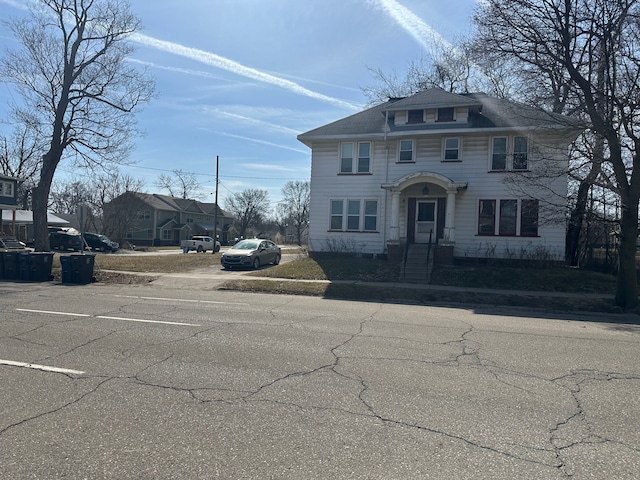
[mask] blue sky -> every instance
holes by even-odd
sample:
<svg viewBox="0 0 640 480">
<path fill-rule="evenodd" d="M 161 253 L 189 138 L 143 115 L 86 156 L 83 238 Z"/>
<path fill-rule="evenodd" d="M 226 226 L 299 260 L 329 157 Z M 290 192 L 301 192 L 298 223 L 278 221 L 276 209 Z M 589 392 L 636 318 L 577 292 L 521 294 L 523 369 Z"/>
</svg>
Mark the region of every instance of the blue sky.
<svg viewBox="0 0 640 480">
<path fill-rule="evenodd" d="M 148 193 L 163 193 L 152 185 L 160 174 L 170 175 L 175 168 L 197 174 L 205 201 L 213 201 L 216 156 L 219 156 L 219 204 L 229 195 L 250 188 L 267 189 L 273 206 L 281 199 L 281 188 L 288 180 L 308 180 L 310 173 L 310 150 L 295 138 L 298 134 L 352 114 L 363 108 L 367 101 L 360 88 L 375 84 L 369 68 L 402 74 L 411 62 L 427 55 L 432 44 L 451 42 L 470 32 L 470 18 L 477 0 L 248 0 L 131 0 L 132 9 L 142 21 L 143 29 L 134 39 L 136 50 L 131 60 L 148 67 L 156 80 L 158 97 L 136 117 L 146 136 L 138 138 L 130 159 L 135 165 L 123 167 L 123 172 L 143 180 Z M 0 18 L 20 17 L 28 0 L 0 0 Z M 17 47 L 6 27 L 0 24 L 0 49 Z M 0 83 L 0 118 L 12 93 L 7 85 Z M 56 174 L 56 179 L 74 175 L 63 163 Z"/>
</svg>

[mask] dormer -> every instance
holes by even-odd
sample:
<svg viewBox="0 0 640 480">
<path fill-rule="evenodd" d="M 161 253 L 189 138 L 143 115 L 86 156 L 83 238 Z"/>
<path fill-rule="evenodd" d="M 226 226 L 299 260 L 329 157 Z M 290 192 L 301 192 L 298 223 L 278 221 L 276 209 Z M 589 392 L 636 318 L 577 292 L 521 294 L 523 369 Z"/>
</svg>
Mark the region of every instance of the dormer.
<svg viewBox="0 0 640 480">
<path fill-rule="evenodd" d="M 446 124 L 468 124 L 470 112 L 474 109 L 479 110 L 481 106 L 480 102 L 467 96 L 455 94 L 437 88 L 433 88 L 403 99 L 395 99 L 391 101 L 389 106 L 385 109 L 385 113 L 392 122 L 395 127 L 404 127 L 424 125 L 432 128 L 436 125 L 446 126 Z"/>
</svg>

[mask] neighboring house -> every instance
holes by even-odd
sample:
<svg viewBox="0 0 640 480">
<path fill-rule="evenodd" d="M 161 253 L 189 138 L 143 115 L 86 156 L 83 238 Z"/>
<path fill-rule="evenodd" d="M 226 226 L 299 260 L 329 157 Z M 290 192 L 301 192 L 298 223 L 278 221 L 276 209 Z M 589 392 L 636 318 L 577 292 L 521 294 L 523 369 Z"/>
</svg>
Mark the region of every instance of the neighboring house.
<svg viewBox="0 0 640 480">
<path fill-rule="evenodd" d="M 134 244 L 145 245 L 179 245 L 180 241 L 189 238 L 193 235 L 204 235 L 213 236 L 215 223 L 217 219 L 217 234 L 220 240 L 224 244 L 228 241 L 227 236 L 228 230 L 233 220 L 231 216 L 213 203 L 205 203 L 190 199 L 184 199 L 165 195 L 134 192 L 127 192 L 104 205 L 105 224 L 116 225 L 121 225 L 120 232 L 109 233 L 115 238 L 122 242 L 127 241 Z"/>
<path fill-rule="evenodd" d="M 19 180 L 16 178 L 0 174 L 0 235 L 7 235 L 5 225 L 3 221 L 4 217 L 4 210 L 8 210 L 11 215 L 12 224 L 9 233 L 12 237 L 16 235 L 15 228 L 15 212 L 17 208 L 17 190 Z"/>
<path fill-rule="evenodd" d="M 298 139 L 312 149 L 309 252 L 338 251 L 388 255 L 400 259 L 405 246 L 417 244 L 433 245 L 440 258 L 464 257 L 527 258 L 564 259 L 565 215 L 567 188 L 568 146 L 579 133 L 577 125 L 566 118 L 482 94 L 454 94 L 435 88 L 405 98 L 393 99 L 351 116 L 299 135 Z"/>
<path fill-rule="evenodd" d="M 34 234 L 33 221 L 33 212 L 28 210 L 14 210 L 12 211 L 2 210 L 2 231 L 4 235 L 14 237 L 28 244 L 33 243 Z M 68 221 L 48 211 L 47 216 L 47 222 L 48 226 L 53 226 L 66 227 L 70 226 Z"/>
</svg>

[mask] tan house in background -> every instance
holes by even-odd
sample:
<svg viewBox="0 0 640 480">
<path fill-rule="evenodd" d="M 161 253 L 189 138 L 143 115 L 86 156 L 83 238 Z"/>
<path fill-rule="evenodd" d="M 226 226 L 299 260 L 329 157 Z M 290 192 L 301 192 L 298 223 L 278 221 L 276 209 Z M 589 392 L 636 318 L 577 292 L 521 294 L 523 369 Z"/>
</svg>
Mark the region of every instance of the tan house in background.
<svg viewBox="0 0 640 480">
<path fill-rule="evenodd" d="M 218 238 L 223 245 L 228 242 L 229 231 L 233 218 L 214 203 L 206 203 L 191 199 L 186 199 L 164 195 L 135 192 L 127 192 L 104 205 L 105 224 L 112 226 L 113 231 L 110 236 L 119 239 L 122 243 L 127 242 L 138 245 L 173 246 L 194 235 L 204 235 L 213 236 L 216 229 Z"/>
</svg>

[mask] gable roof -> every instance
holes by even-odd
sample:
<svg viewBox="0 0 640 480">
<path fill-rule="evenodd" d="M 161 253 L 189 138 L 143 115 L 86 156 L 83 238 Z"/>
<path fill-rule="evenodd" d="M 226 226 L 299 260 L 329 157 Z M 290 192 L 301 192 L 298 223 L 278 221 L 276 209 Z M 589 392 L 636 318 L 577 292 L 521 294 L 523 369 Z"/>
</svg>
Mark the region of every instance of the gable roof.
<svg viewBox="0 0 640 480">
<path fill-rule="evenodd" d="M 560 125 L 572 129 L 581 128 L 576 121 L 566 116 L 551 113 L 522 104 L 489 96 L 483 93 L 459 94 L 450 93 L 438 88 L 432 88 L 405 98 L 393 99 L 347 117 L 298 135 L 298 140 L 310 147 L 313 140 L 352 138 L 356 135 L 360 138 L 383 138 L 387 135 L 435 131 L 460 131 L 476 129 L 511 129 L 556 128 Z M 448 107 L 469 107 L 468 122 L 427 123 L 396 125 L 391 120 L 387 121 L 387 117 L 393 117 L 397 111 L 445 108 Z"/>
<path fill-rule="evenodd" d="M 126 192 L 136 197 L 154 209 L 163 211 L 184 212 L 211 215 L 215 215 L 216 203 L 205 203 L 191 199 L 186 199 L 159 194 L 151 194 L 139 192 Z M 225 217 L 229 218 L 233 217 L 218 206 L 218 216 Z"/>
</svg>

